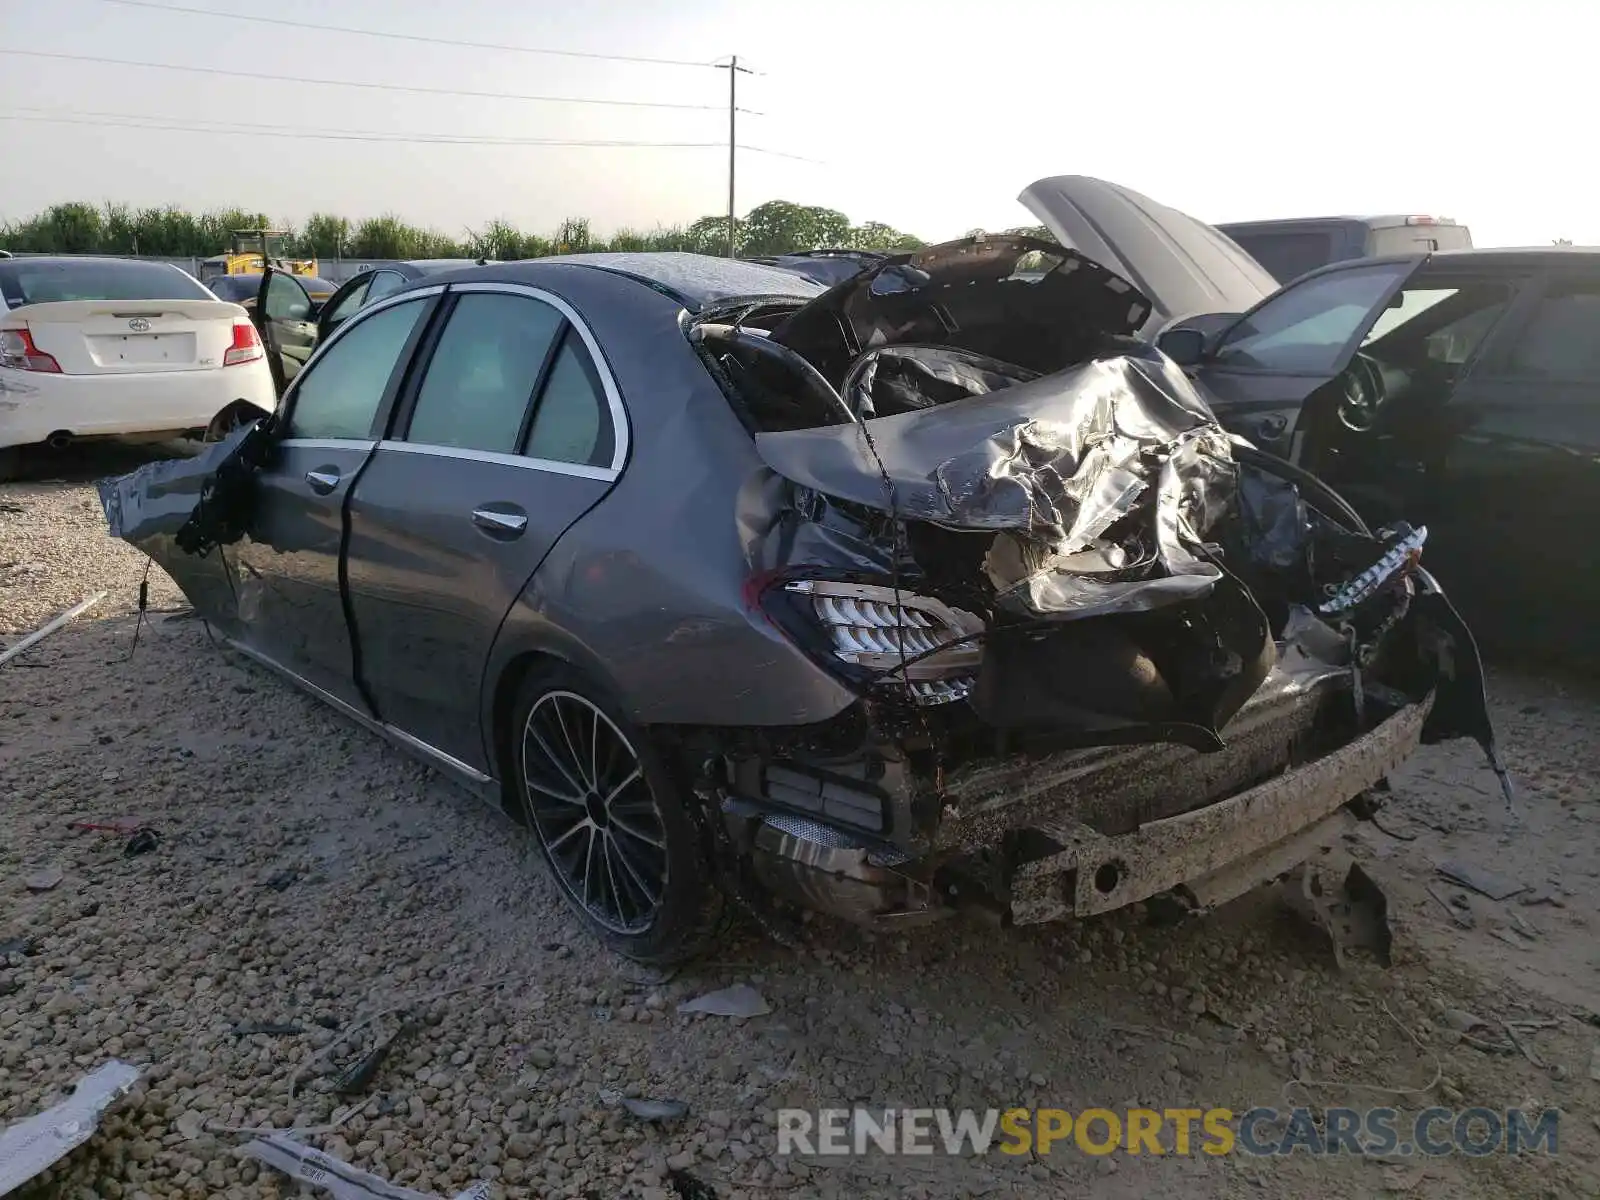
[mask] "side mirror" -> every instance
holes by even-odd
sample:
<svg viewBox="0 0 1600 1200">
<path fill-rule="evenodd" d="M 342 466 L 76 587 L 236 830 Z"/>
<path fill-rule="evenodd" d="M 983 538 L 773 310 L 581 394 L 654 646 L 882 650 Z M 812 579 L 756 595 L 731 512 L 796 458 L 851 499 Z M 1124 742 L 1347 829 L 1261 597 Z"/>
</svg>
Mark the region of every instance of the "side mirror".
<svg viewBox="0 0 1600 1200">
<path fill-rule="evenodd" d="M 1164 332 L 1157 338 L 1157 348 L 1176 363 L 1185 367 L 1198 365 L 1205 357 L 1207 338 L 1200 330 L 1189 328 L 1175 328 Z"/>
</svg>

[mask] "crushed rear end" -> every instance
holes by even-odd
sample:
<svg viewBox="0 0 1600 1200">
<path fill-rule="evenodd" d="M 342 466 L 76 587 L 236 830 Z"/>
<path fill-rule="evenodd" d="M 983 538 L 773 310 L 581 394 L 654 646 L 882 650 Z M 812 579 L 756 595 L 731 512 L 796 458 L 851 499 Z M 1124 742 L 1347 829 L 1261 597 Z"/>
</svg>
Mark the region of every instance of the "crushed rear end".
<svg viewBox="0 0 1600 1200">
<path fill-rule="evenodd" d="M 1473 736 L 1499 771 L 1476 646 L 1421 562 L 1427 532 L 1401 524 L 1375 532 L 1320 482 L 1226 435 L 1181 370 L 1133 334 L 1150 320 L 1151 303 L 1125 279 L 1062 246 L 1011 236 L 970 239 L 875 263 L 811 302 L 760 296 L 690 317 L 687 334 L 749 429 L 767 469 L 746 487 L 738 519 L 751 564 L 750 607 L 859 696 L 830 722 L 791 729 L 716 730 L 690 740 L 723 861 L 740 886 L 877 926 L 913 922 L 972 906 L 1018 923 L 1092 914 L 1160 896 L 1203 909 L 1291 868 L 1337 836 L 1353 805 L 1423 742 Z"/>
</svg>

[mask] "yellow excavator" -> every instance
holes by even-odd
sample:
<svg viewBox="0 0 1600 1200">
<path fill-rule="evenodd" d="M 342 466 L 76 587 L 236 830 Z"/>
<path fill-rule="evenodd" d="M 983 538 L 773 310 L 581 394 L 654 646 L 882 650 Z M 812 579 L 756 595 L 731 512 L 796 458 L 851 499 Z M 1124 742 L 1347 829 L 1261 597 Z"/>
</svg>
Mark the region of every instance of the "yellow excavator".
<svg viewBox="0 0 1600 1200">
<path fill-rule="evenodd" d="M 282 230 L 252 229 L 231 231 L 229 252 L 201 260 L 199 278 L 202 283 L 224 275 L 253 274 L 262 272 L 264 263 L 294 275 L 317 276 L 318 264 L 316 258 L 292 259 L 285 254 L 287 232 Z"/>
</svg>

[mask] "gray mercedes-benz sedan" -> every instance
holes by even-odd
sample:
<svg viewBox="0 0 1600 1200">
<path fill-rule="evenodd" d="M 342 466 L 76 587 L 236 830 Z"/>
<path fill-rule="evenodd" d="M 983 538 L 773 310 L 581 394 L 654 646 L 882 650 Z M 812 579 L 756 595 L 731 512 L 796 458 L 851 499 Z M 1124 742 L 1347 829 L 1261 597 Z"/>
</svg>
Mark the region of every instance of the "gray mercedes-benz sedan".
<svg viewBox="0 0 1600 1200">
<path fill-rule="evenodd" d="M 593 255 L 481 266 L 430 276 L 360 309 L 319 346 L 270 417 L 187 460 L 151 465 L 100 486 L 111 531 L 150 552 L 229 641 L 526 820 L 570 902 L 615 949 L 655 962 L 691 954 L 716 932 L 727 899 L 770 917 L 807 905 L 881 928 L 974 908 L 1016 923 L 1088 915 L 1157 896 L 1202 909 L 1285 870 L 1337 835 L 1359 798 L 1422 741 L 1471 735 L 1497 764 L 1473 641 L 1421 563 L 1425 529 L 1371 529 L 1318 480 L 1226 436 L 1179 368 L 1137 338 L 1151 305 L 1130 282 L 1069 249 L 1006 235 L 881 259 L 831 289 L 783 268 L 679 254 Z"/>
</svg>

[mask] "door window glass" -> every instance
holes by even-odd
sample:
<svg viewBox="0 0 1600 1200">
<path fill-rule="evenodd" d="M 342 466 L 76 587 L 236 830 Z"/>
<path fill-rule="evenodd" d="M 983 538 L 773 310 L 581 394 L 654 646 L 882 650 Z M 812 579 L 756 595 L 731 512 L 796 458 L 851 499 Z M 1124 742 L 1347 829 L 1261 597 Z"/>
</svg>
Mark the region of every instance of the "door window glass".
<svg viewBox="0 0 1600 1200">
<path fill-rule="evenodd" d="M 1290 374 L 1337 374 L 1344 348 L 1351 343 L 1396 282 L 1414 269 L 1410 262 L 1338 270 L 1288 286 L 1239 321 L 1226 335 L 1216 354 L 1219 365 Z"/>
<path fill-rule="evenodd" d="M 369 278 L 358 283 L 335 304 L 324 317 L 326 329 L 331 329 L 352 315 L 362 307 L 373 281 Z"/>
<path fill-rule="evenodd" d="M 1511 374 L 1557 379 L 1591 379 L 1600 377 L 1600 282 L 1572 281 L 1554 284 L 1540 300 L 1509 354 L 1508 369 Z"/>
<path fill-rule="evenodd" d="M 1425 361 L 1459 366 L 1471 359 L 1510 301 L 1511 285 L 1498 282 L 1465 282 L 1457 286 L 1428 286 L 1402 289 L 1375 322 L 1362 344 L 1362 351 L 1384 360 L 1415 366 Z"/>
<path fill-rule="evenodd" d="M 267 319 L 277 321 L 306 321 L 311 318 L 312 304 L 304 287 L 290 275 L 273 273 L 268 283 L 265 301 L 265 311 Z"/>
<path fill-rule="evenodd" d="M 555 308 L 529 297 L 489 293 L 470 293 L 460 297 L 439 340 L 418 394 L 406 438 L 414 443 L 502 453 L 516 453 L 523 422 L 549 352 L 565 321 Z"/>
<path fill-rule="evenodd" d="M 290 406 L 289 433 L 290 437 L 361 439 L 370 438 L 372 422 L 411 335 L 428 305 L 421 297 L 372 314 L 334 341 L 297 382 Z"/>
<path fill-rule="evenodd" d="M 577 334 L 569 330 L 539 399 L 525 452 L 533 458 L 593 466 L 609 466 L 613 452 L 613 433 L 602 387 L 590 356 Z"/>
<path fill-rule="evenodd" d="M 378 271 L 372 280 L 366 296 L 367 303 L 373 301 L 396 291 L 407 282 L 404 277 L 397 272 L 391 271 Z"/>
</svg>

